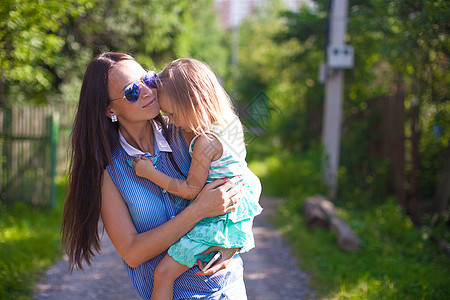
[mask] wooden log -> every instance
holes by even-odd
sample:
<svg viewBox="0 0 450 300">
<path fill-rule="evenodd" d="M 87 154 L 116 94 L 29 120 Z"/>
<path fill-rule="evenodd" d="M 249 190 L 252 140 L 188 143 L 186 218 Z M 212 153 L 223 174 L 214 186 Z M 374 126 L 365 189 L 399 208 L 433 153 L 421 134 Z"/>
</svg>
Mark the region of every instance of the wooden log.
<svg viewBox="0 0 450 300">
<path fill-rule="evenodd" d="M 311 228 L 323 227 L 324 228 L 328 227 L 335 233 L 339 247 L 344 250 L 349 251 L 355 251 L 359 249 L 360 245 L 360 240 L 350 227 L 345 221 L 338 217 L 334 204 L 323 196 L 317 194 L 316 196 L 307 198 L 304 202 L 302 207 L 308 227 Z"/>
<path fill-rule="evenodd" d="M 330 221 L 330 227 L 332 231 L 336 234 L 338 244 L 341 249 L 348 251 L 355 251 L 359 250 L 360 244 L 360 240 L 347 223 L 335 215 Z"/>
<path fill-rule="evenodd" d="M 304 202 L 302 206 L 302 209 L 306 219 L 307 226 L 311 229 L 319 227 L 323 228 L 327 228 L 328 226 L 328 218 L 323 210 L 320 206 L 319 201 L 316 197 L 308 197 Z"/>
</svg>

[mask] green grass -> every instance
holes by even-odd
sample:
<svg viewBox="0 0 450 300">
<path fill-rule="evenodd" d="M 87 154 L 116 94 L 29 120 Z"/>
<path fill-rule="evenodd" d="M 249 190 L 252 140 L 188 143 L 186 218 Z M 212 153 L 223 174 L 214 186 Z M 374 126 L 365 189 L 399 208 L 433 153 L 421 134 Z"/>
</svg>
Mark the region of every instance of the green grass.
<svg viewBox="0 0 450 300">
<path fill-rule="evenodd" d="M 345 252 L 339 248 L 334 233 L 326 229 L 308 230 L 300 207 L 306 197 L 324 193 L 324 188 L 320 182 L 320 149 L 313 150 L 293 156 L 281 151 L 270 153 L 264 148 L 265 154 L 261 155 L 259 142 L 249 145 L 249 151 L 260 151 L 252 154 L 249 166 L 261 179 L 263 186 L 263 193 L 279 196 L 285 199 L 273 221 L 279 230 L 285 235 L 300 263 L 300 267 L 311 275 L 310 285 L 317 293 L 319 299 L 448 299 L 450 292 L 450 259 L 438 247 L 416 228 L 412 224 L 392 198 L 380 199 L 361 198 L 355 199 L 340 199 L 336 204 L 339 216 L 346 220 L 361 240 L 361 249 L 356 252 Z M 367 197 L 368 193 L 358 193 Z"/>
<path fill-rule="evenodd" d="M 274 222 L 285 235 L 295 250 L 295 254 L 301 259 L 301 266 L 312 274 L 312 286 L 319 294 L 321 299 L 446 299 L 450 293 L 450 259 L 432 243 L 423 236 L 400 211 L 397 204 L 388 199 L 385 203 L 367 210 L 352 211 L 340 208 L 338 213 L 345 218 L 360 238 L 362 243 L 361 249 L 356 252 L 345 252 L 338 247 L 335 236 L 331 231 L 323 229 L 309 231 L 300 212 L 292 211 L 287 203 L 279 208 L 279 214 L 275 217 Z"/>
<path fill-rule="evenodd" d="M 0 299 L 28 299 L 31 294 L 33 285 L 44 268 L 49 266 L 62 256 L 60 233 L 62 199 L 64 195 L 64 182 L 58 183 L 58 206 L 54 209 L 47 209 L 35 207 L 25 203 L 17 202 L 10 205 L 0 204 Z"/>
</svg>

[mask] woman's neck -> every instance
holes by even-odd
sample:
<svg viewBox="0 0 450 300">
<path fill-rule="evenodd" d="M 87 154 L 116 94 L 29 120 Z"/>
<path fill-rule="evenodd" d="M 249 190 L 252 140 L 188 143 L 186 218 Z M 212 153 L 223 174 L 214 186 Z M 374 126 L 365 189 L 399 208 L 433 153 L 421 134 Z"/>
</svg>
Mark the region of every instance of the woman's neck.
<svg viewBox="0 0 450 300">
<path fill-rule="evenodd" d="M 135 148 L 144 152 L 148 152 L 154 155 L 154 136 L 153 127 L 151 121 L 146 122 L 129 124 L 120 124 L 120 130 L 123 136 L 128 143 Z"/>
</svg>

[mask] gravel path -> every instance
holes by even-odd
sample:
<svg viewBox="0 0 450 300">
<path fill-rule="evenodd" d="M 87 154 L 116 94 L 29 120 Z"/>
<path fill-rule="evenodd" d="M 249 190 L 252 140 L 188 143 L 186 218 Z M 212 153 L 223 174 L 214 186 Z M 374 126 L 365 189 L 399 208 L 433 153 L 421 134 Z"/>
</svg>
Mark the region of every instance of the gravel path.
<svg viewBox="0 0 450 300">
<path fill-rule="evenodd" d="M 257 216 L 254 221 L 253 230 L 255 238 L 256 247 L 249 252 L 241 255 L 244 261 L 244 279 L 246 286 L 248 296 L 248 300 L 315 299 L 315 293 L 307 285 L 309 278 L 308 274 L 298 268 L 297 260 L 291 255 L 289 246 L 284 241 L 280 233 L 272 226 L 268 220 L 268 216 L 274 214 L 275 207 L 280 203 L 280 199 L 269 197 L 262 195 L 260 201 L 261 205 L 264 209 L 261 215 Z"/>
<path fill-rule="evenodd" d="M 274 212 L 274 207 L 279 203 L 279 199 L 261 196 L 261 204 L 264 208 L 263 214 L 255 218 L 253 230 L 256 242 L 256 248 L 242 255 L 244 262 L 244 276 L 249 300 L 307 299 L 314 299 L 314 292 L 308 288 L 307 284 L 309 276 L 304 272 L 298 269 L 296 260 L 290 253 L 289 249 L 278 232 L 268 223 L 267 216 Z M 33 298 L 37 300 L 46 299 L 57 300 L 62 299 L 66 300 L 123 299 L 140 299 L 133 288 L 124 268 L 122 261 L 105 233 L 102 242 L 102 254 L 95 257 L 91 268 L 87 268 L 84 272 L 75 271 L 69 276 L 66 257 L 47 270 L 41 280 L 36 286 Z"/>
</svg>

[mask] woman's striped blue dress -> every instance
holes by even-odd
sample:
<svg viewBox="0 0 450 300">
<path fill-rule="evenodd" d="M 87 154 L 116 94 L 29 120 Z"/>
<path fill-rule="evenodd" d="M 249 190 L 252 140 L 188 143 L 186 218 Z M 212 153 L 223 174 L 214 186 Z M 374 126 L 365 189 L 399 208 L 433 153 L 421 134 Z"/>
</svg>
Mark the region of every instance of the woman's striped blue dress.
<svg viewBox="0 0 450 300">
<path fill-rule="evenodd" d="M 116 148 L 113 152 L 112 164 L 106 167 L 114 183 L 121 193 L 128 207 L 132 220 L 139 234 L 157 227 L 180 213 L 190 202 L 170 194 L 147 179 L 138 177 L 130 165 L 130 163 L 134 158 L 130 145 L 124 144 L 122 139 L 122 145 Z M 243 267 L 241 258 L 236 255 L 225 270 L 220 271 L 209 277 L 194 275 L 200 270 L 196 266 L 184 273 L 174 283 L 174 299 L 247 299 L 243 279 Z M 158 157 L 157 169 L 173 177 L 182 178 L 171 164 L 168 154 L 171 150 L 175 159 L 184 174 L 188 173 L 191 160 L 187 146 L 181 134 L 176 129 L 172 133 L 173 126 L 168 126 L 171 133 L 170 148 L 157 127 L 154 125 L 155 139 L 155 157 Z M 135 268 L 132 268 L 125 263 L 128 274 L 139 295 L 144 299 L 150 299 L 152 291 L 154 270 L 165 254 L 165 252 Z"/>
</svg>

